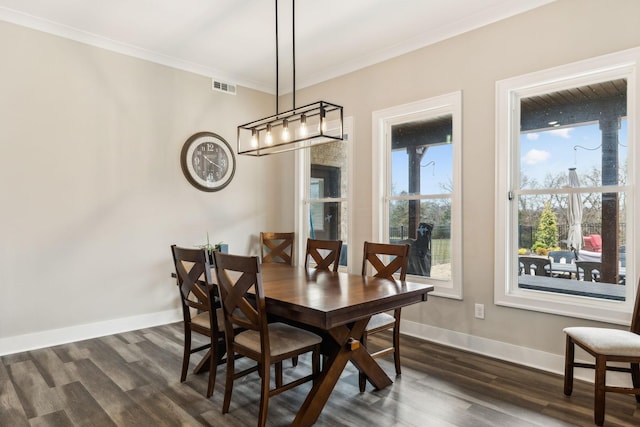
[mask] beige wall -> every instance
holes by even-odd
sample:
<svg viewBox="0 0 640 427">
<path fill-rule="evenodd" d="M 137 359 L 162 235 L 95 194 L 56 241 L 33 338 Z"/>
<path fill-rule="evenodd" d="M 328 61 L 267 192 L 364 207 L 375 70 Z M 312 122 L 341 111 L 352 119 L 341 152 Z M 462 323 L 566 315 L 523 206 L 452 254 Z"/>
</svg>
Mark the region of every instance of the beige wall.
<svg viewBox="0 0 640 427">
<path fill-rule="evenodd" d="M 109 331 L 120 318 L 123 329 L 175 319 L 179 305 L 174 282 L 168 277 L 172 270 L 170 244 L 190 246 L 205 243 L 207 231 L 214 242 L 225 241 L 237 253 L 256 253 L 257 232 L 262 229 L 289 228 L 294 215 L 276 207 L 293 204 L 290 191 L 274 191 L 289 185 L 293 166 L 283 158 L 275 156 L 265 159 L 239 157 L 235 177 L 229 186 L 216 194 L 198 191 L 185 180 L 179 164 L 180 149 L 189 136 L 202 130 L 221 134 L 235 149 L 237 125 L 272 113 L 273 96 L 239 87 L 237 96 L 211 91 L 211 79 L 92 47 L 0 21 L 0 194 L 2 199 L 0 245 L 0 355 L 22 335 L 41 334 L 25 341 L 25 346 L 58 339 L 56 334 L 42 332 L 63 328 L 77 328 L 69 334 L 61 333 L 62 340 Z"/>
<path fill-rule="evenodd" d="M 298 95 L 301 104 L 320 98 L 343 105 L 347 116 L 353 116 L 356 134 L 354 177 L 370 177 L 372 173 L 371 132 L 371 113 L 377 110 L 460 90 L 463 98 L 462 160 L 463 202 L 463 301 L 434 297 L 424 304 L 403 310 L 404 319 L 462 334 L 467 341 L 458 345 L 473 348 L 474 337 L 537 350 L 559 355 L 564 351 L 563 326 L 595 323 L 558 316 L 493 305 L 493 266 L 495 182 L 495 84 L 498 80 L 634 47 L 640 46 L 640 2 L 633 0 L 559 0 L 554 3 L 400 57 L 301 91 Z M 371 180 L 359 178 L 354 181 L 354 248 L 372 236 Z M 486 320 L 478 320 L 473 317 L 475 303 L 485 304 Z"/>
<path fill-rule="evenodd" d="M 273 97 L 240 87 L 237 97 L 210 91 L 208 79 L 4 23 L 0 23 L 1 78 L 0 83 L 0 192 L 2 196 L 0 246 L 0 355 L 14 337 L 36 334 L 35 340 L 45 344 L 50 330 L 111 322 L 104 332 L 112 331 L 120 318 L 124 329 L 160 321 L 177 308 L 176 292 L 168 275 L 171 270 L 169 244 L 193 245 L 202 242 L 207 231 L 239 253 L 253 252 L 258 230 L 293 230 L 293 153 L 257 159 L 240 157 L 235 179 L 223 192 L 208 194 L 192 189 L 183 177 L 178 162 L 181 145 L 193 133 L 206 129 L 220 134 L 234 145 L 236 125 L 272 113 Z M 409 323 L 429 325 L 467 337 L 560 355 L 563 351 L 562 326 L 591 322 L 493 305 L 493 268 L 495 177 L 495 81 L 640 45 L 639 0 L 558 0 L 550 5 L 298 92 L 298 105 L 323 99 L 345 105 L 345 116 L 353 116 L 356 136 L 354 162 L 354 248 L 371 237 L 371 111 L 460 90 L 463 94 L 463 213 L 464 301 L 437 298 L 403 311 Z M 473 303 L 485 303 L 487 320 L 473 319 Z M 76 335 L 99 333 L 97 327 Z"/>
</svg>

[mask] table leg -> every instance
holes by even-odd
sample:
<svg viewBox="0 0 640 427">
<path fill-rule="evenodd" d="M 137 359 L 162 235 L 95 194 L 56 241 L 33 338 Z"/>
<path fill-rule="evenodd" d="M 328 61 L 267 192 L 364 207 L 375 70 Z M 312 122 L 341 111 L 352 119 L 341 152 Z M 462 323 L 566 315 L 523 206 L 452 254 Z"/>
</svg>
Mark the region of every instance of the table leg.
<svg viewBox="0 0 640 427">
<path fill-rule="evenodd" d="M 309 426 L 315 423 L 328 399 L 347 363 L 351 360 L 367 375 L 376 388 L 381 389 L 393 383 L 363 346 L 353 345 L 353 340 L 360 340 L 370 318 L 357 320 L 350 328 L 346 325 L 334 328 L 328 331 L 335 343 L 317 382 L 312 388 L 297 414 L 292 424 L 294 426 Z"/>
</svg>

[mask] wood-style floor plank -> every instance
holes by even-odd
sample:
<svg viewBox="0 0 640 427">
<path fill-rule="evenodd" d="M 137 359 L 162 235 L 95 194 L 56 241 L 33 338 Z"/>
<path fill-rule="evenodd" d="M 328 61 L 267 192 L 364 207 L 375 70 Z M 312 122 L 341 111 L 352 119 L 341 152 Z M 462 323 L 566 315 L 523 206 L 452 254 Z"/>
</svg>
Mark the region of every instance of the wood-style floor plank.
<svg viewBox="0 0 640 427">
<path fill-rule="evenodd" d="M 225 375 L 225 366 L 219 366 L 214 395 L 206 400 L 207 374 L 195 375 L 191 372 L 201 357 L 192 354 L 191 369 L 184 384 L 179 382 L 183 332 L 181 322 L 33 351 L 0 357 L 0 426 L 189 426 L 244 426 L 257 424 L 259 396 L 259 376 L 253 374 L 236 381 L 229 414 L 221 414 Z M 377 360 L 394 381 L 391 386 L 376 392 L 369 383 L 364 393 L 359 393 L 357 370 L 349 364 L 340 379 L 316 425 L 321 426 L 384 426 L 477 427 L 514 426 L 518 427 L 593 426 L 593 384 L 576 381 L 572 397 L 563 396 L 563 377 L 404 336 L 401 338 L 403 374 L 395 378 L 392 358 Z M 269 399 L 268 426 L 288 426 L 312 385 L 304 385 Z M 632 396 L 607 394 L 606 427 L 640 426 L 640 407 Z M 297 368 L 285 363 L 285 380 L 306 374 L 310 368 L 310 358 L 302 357 Z M 369 338 L 370 346 L 386 345 L 391 335 L 377 334 Z M 249 360 L 239 360 L 238 365 L 248 366 Z"/>
</svg>

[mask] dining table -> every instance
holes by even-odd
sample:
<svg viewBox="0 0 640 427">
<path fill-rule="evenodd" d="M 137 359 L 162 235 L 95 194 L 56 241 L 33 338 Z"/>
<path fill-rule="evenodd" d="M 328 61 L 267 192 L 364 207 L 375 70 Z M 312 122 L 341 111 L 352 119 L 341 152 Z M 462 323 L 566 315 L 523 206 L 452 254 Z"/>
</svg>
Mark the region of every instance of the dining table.
<svg viewBox="0 0 640 427">
<path fill-rule="evenodd" d="M 350 361 L 363 372 L 376 389 L 383 389 L 393 382 L 360 342 L 371 315 L 426 301 L 428 293 L 434 290 L 432 285 L 427 284 L 322 270 L 308 269 L 279 264 L 262 264 L 262 278 L 267 312 L 282 319 L 311 327 L 323 332 L 323 350 L 326 356 L 321 372 L 295 417 L 292 426 L 307 426 L 315 423 L 330 396 L 346 365 Z"/>
<path fill-rule="evenodd" d="M 325 357 L 321 372 L 296 415 L 292 426 L 308 426 L 315 423 L 330 396 L 346 365 L 350 361 L 367 376 L 370 383 L 378 390 L 391 385 L 392 381 L 361 343 L 369 319 L 375 314 L 426 301 L 428 293 L 433 291 L 433 285 L 416 282 L 395 280 L 342 272 L 311 269 L 276 263 L 261 264 L 261 272 L 267 313 L 275 318 L 311 328 L 323 336 L 322 346 Z M 205 371 L 208 367 L 208 363 L 200 362 L 196 372 Z M 206 355 L 202 360 L 208 360 Z"/>
</svg>

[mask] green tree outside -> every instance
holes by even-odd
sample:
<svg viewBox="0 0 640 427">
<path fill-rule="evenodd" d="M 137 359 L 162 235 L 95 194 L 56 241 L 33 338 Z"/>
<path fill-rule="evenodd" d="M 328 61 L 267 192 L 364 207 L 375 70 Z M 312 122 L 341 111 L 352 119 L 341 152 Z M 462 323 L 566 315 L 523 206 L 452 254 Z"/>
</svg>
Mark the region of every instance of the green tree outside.
<svg viewBox="0 0 640 427">
<path fill-rule="evenodd" d="M 536 233 L 536 240 L 532 248 L 533 251 L 545 255 L 544 251 L 558 246 L 558 228 L 556 215 L 552 209 L 549 201 L 547 201 L 541 214 Z"/>
</svg>

